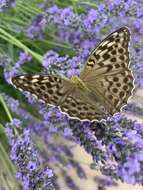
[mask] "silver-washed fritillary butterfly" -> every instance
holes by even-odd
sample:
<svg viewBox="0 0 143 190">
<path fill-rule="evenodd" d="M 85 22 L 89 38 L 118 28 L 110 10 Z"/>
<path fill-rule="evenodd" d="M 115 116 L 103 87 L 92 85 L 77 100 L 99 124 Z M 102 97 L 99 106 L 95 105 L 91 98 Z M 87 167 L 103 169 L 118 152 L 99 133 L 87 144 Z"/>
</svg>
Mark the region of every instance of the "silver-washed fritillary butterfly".
<svg viewBox="0 0 143 190">
<path fill-rule="evenodd" d="M 67 114 L 72 118 L 76 118 L 82 120 L 91 120 L 89 121 L 105 119 L 113 115 L 114 113 L 119 112 L 122 107 L 126 104 L 129 97 L 131 96 L 133 87 L 133 78 L 131 70 L 129 68 L 129 56 L 128 47 L 130 36 L 129 31 L 127 27 L 122 27 L 112 33 L 106 38 L 93 50 L 88 58 L 84 67 L 79 76 L 72 76 L 70 79 L 56 75 L 27 74 L 13 77 L 12 80 L 13 83 L 16 87 L 29 92 L 33 95 L 36 95 L 38 99 L 42 100 L 46 103 L 56 106 L 63 112 Z"/>
</svg>

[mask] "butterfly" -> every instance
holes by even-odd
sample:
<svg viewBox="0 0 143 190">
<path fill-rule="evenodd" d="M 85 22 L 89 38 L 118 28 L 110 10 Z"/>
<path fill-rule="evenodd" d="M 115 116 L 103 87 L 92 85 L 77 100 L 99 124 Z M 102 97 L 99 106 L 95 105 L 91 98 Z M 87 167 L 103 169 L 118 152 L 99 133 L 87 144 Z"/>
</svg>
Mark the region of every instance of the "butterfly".
<svg viewBox="0 0 143 190">
<path fill-rule="evenodd" d="M 130 39 L 130 33 L 128 27 L 122 27 L 112 33 L 108 36 L 92 51 L 87 60 L 83 69 L 82 69 L 79 77 L 75 75 L 69 79 L 65 77 L 58 75 L 27 74 L 16 76 L 12 78 L 12 82 L 14 86 L 25 91 L 27 91 L 34 95 L 39 99 L 44 101 L 46 103 L 57 107 L 71 118 L 82 120 L 94 121 L 104 119 L 106 119 L 116 113 L 121 111 L 121 109 L 126 103 L 127 105 L 128 98 L 132 95 L 132 91 L 134 86 L 133 81 L 133 76 L 129 66 L 130 61 L 128 48 Z"/>
</svg>

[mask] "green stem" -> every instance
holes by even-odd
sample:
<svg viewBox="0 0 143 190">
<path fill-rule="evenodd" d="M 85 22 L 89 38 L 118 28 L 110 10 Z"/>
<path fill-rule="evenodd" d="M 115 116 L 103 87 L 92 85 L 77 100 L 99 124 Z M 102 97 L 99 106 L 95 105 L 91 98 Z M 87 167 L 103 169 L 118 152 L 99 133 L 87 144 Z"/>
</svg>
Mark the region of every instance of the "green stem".
<svg viewBox="0 0 143 190">
<path fill-rule="evenodd" d="M 10 112 L 2 96 L 0 96 L 0 101 L 5 111 L 6 112 L 10 122 L 14 121 L 13 120 Z"/>
<path fill-rule="evenodd" d="M 20 25 L 25 26 L 27 24 L 25 22 L 21 20 L 14 17 L 4 16 L 3 19 L 3 21 L 10 22 L 14 22 Z"/>
<path fill-rule="evenodd" d="M 7 115 L 10 122 L 14 121 L 13 120 L 13 119 L 9 110 L 2 96 L 0 96 L 0 101 Z M 14 128 L 14 131 L 17 136 L 18 134 L 18 132 L 16 128 Z"/>
<path fill-rule="evenodd" d="M 77 51 L 77 49 L 75 49 L 65 44 L 61 44 L 56 42 L 48 41 L 44 41 L 42 42 L 48 45 L 52 45 L 57 47 L 57 46 L 62 48 L 69 49 L 74 50 L 72 51 Z"/>
<path fill-rule="evenodd" d="M 17 34 L 16 30 L 15 29 L 10 26 L 12 25 L 9 25 L 6 23 L 7 24 L 3 23 L 1 25 L 0 23 L 0 28 L 5 29 L 9 32 L 11 32 Z M 5 22 L 6 22 L 6 21 L 5 20 Z"/>
<path fill-rule="evenodd" d="M 76 2 L 73 0 L 72 1 L 72 2 L 75 13 L 78 13 L 77 8 Z"/>
<path fill-rule="evenodd" d="M 78 50 L 72 47 L 71 47 L 69 43 L 65 41 L 63 44 L 63 41 L 60 39 L 58 39 L 60 38 L 52 34 L 48 34 L 48 35 L 49 38 L 53 38 L 55 40 L 53 41 L 48 41 L 50 40 L 41 42 L 44 43 L 50 44 L 56 46 L 62 47 L 63 48 L 70 49 L 74 51 L 78 51 Z M 53 42 L 56 41 L 58 42 Z"/>
<path fill-rule="evenodd" d="M 97 4 L 96 3 L 86 2 L 81 1 L 83 2 L 81 2 L 77 0 L 71 0 L 74 1 L 76 3 L 88 5 L 93 7 L 97 8 Z"/>
<path fill-rule="evenodd" d="M 33 6 L 29 6 L 32 4 L 28 4 L 28 5 L 27 7 L 27 2 L 26 4 L 23 0 L 22 2 L 17 2 L 17 5 L 21 7 L 22 8 L 23 8 L 31 13 L 35 15 L 36 14 L 38 13 L 39 14 L 43 12 L 39 9 Z"/>
<path fill-rule="evenodd" d="M 22 9 L 22 13 L 23 12 L 25 16 L 31 17 L 37 14 L 36 13 L 36 12 L 33 11 L 28 9 L 26 6 L 22 6 L 22 4 L 18 4 L 17 6 L 21 11 Z"/>
<path fill-rule="evenodd" d="M 1 33 L 6 37 L 8 37 L 4 39 L 10 42 L 20 48 L 24 50 L 25 51 L 26 51 L 34 57 L 38 62 L 42 63 L 43 59 L 43 57 L 37 53 L 36 53 L 29 48 L 20 41 L 11 35 L 1 28 L 0 29 L 0 33 Z"/>
</svg>

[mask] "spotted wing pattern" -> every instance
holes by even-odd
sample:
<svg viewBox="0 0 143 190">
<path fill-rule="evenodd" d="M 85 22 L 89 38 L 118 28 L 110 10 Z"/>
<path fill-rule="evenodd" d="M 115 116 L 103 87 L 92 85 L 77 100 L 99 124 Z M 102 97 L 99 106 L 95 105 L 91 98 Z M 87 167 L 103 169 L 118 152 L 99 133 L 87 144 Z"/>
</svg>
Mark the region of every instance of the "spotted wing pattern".
<svg viewBox="0 0 143 190">
<path fill-rule="evenodd" d="M 129 68 L 129 56 L 128 47 L 130 36 L 130 35 L 129 31 L 127 27 L 123 27 L 109 35 L 106 39 L 101 42 L 97 48 L 93 51 L 89 57 L 85 66 L 85 67 L 81 73 L 80 77 L 84 82 L 89 89 L 99 98 L 99 102 L 103 104 L 110 114 L 115 114 L 113 113 L 119 112 L 121 107 L 126 104 L 128 99 L 131 95 L 133 87 L 133 78 L 131 70 Z"/>
<path fill-rule="evenodd" d="M 59 107 L 61 111 L 67 114 L 68 116 L 82 120 L 91 120 L 89 121 L 105 119 L 115 113 L 120 111 L 121 107 L 126 104 L 128 99 L 131 94 L 133 87 L 133 77 L 130 69 L 129 68 L 129 57 L 128 46 L 130 34 L 128 28 L 123 27 L 109 35 L 105 40 L 103 40 L 91 54 L 88 59 L 83 70 L 81 71 L 80 78 L 86 87 L 87 88 L 83 89 L 71 80 L 58 76 L 50 75 L 22 75 L 14 77 L 12 79 L 13 84 L 18 88 L 29 92 L 33 95 L 47 103 Z"/>
<path fill-rule="evenodd" d="M 80 90 L 82 89 L 75 89 L 73 93 L 71 94 L 69 94 L 61 105 L 60 108 L 62 112 L 64 112 L 70 116 L 70 117 L 82 120 L 87 120 L 91 121 L 96 120 L 107 119 L 107 117 L 112 116 L 107 111 L 100 103 L 95 100 L 97 100 L 96 97 L 89 92 L 90 93 Z"/>
<path fill-rule="evenodd" d="M 109 75 L 113 73 L 118 73 L 122 70 L 127 69 L 128 71 L 129 59 L 128 45 L 129 43 L 130 35 L 129 31 L 127 27 L 122 27 L 124 28 L 121 28 L 111 34 L 106 38 L 93 50 L 91 54 L 88 58 L 84 68 L 81 72 L 80 77 L 84 82 L 91 81 L 97 79 L 98 77 L 102 77 L 106 75 Z"/>
<path fill-rule="evenodd" d="M 126 70 L 112 75 L 108 75 L 104 77 L 98 78 L 97 82 L 96 83 L 96 89 L 94 89 L 94 83 L 92 82 L 91 81 L 88 87 L 89 89 L 93 89 L 93 93 L 94 93 L 98 96 L 99 100 L 106 109 L 112 115 L 115 113 L 120 111 L 121 107 L 122 107 L 126 104 L 128 99 L 132 94 L 133 85 L 133 81 L 132 74 L 131 76 Z"/>
<path fill-rule="evenodd" d="M 72 84 L 71 86 L 70 80 L 66 80 L 58 76 L 42 75 L 31 75 L 25 74 L 27 75 L 22 75 L 13 77 L 12 79 L 12 83 L 18 88 L 24 91 L 30 92 L 33 95 L 39 99 L 42 100 L 47 103 L 52 105 L 57 106 L 65 99 L 68 94 L 72 89 Z"/>
<path fill-rule="evenodd" d="M 15 86 L 21 90 L 29 92 L 33 95 L 39 99 L 44 101 L 45 103 L 50 104 L 56 106 L 58 106 L 61 111 L 65 113 L 70 117 L 72 118 L 76 118 L 82 120 L 94 120 L 106 118 L 110 115 L 109 114 L 104 112 L 103 108 L 104 107 L 97 102 L 96 103 L 96 99 L 90 98 L 89 94 L 83 90 L 77 88 L 74 84 L 69 81 L 71 80 L 66 80 L 60 77 L 55 76 L 41 75 L 21 75 L 12 78 L 12 81 Z"/>
</svg>

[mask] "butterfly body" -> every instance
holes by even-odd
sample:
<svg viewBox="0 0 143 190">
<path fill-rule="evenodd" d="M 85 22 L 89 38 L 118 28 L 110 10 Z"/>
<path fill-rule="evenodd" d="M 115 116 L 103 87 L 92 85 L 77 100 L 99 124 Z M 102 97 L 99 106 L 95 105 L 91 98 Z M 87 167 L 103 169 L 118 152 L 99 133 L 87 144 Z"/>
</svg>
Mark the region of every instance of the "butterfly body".
<svg viewBox="0 0 143 190">
<path fill-rule="evenodd" d="M 78 76 L 74 75 L 73 75 L 70 80 L 71 80 L 72 83 L 75 84 L 76 87 L 82 90 L 89 91 L 89 90 L 85 84 Z"/>
<path fill-rule="evenodd" d="M 32 75 L 28 74 L 24 75 L 16 76 L 12 78 L 12 82 L 16 87 L 29 92 L 33 95 L 47 103 L 51 105 L 58 106 L 59 109 L 70 117 L 82 120 L 87 120 L 91 121 L 105 119 L 120 111 L 123 106 L 127 103 L 128 99 L 132 94 L 133 86 L 133 76 L 129 66 L 130 59 L 129 58 L 128 46 L 130 37 L 129 31 L 127 27 L 122 27 L 111 34 L 100 43 L 91 53 L 82 71 L 81 72 L 79 77 L 75 75 L 71 77 L 71 79 L 64 77 L 52 75 Z"/>
</svg>

